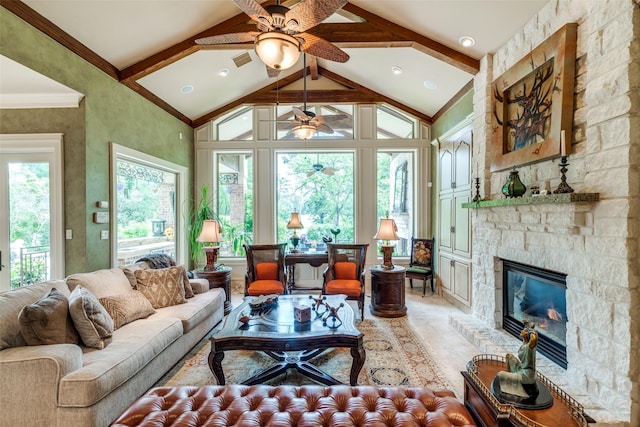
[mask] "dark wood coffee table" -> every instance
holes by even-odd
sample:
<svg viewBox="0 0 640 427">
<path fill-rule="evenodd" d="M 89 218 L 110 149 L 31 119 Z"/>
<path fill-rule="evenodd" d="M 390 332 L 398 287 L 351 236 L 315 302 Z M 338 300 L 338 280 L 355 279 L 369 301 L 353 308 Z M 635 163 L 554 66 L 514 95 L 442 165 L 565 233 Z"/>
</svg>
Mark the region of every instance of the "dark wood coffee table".
<svg viewBox="0 0 640 427">
<path fill-rule="evenodd" d="M 304 375 L 326 385 L 341 384 L 341 382 L 314 366 L 310 361 L 328 348 L 349 348 L 353 359 L 350 374 L 350 385 L 357 386 L 357 379 L 366 357 L 363 345 L 363 335 L 355 326 L 355 314 L 343 295 L 335 295 L 327 296 L 326 302 L 334 308 L 344 302 L 344 307 L 339 309 L 338 314 L 343 323 L 338 328 L 329 328 L 332 324 L 331 319 L 324 326 L 322 317 L 311 311 L 311 322 L 301 323 L 294 322 L 294 306 L 303 304 L 311 306 L 313 302 L 308 295 L 284 295 L 279 297 L 278 304 L 266 315 L 258 319 L 253 319 L 246 325 L 239 321 L 242 316 L 250 313 L 249 303 L 256 297 L 246 297 L 244 301 L 228 315 L 221 331 L 210 338 L 211 348 L 208 360 L 210 368 L 220 385 L 225 385 L 225 379 L 221 364 L 226 350 L 251 350 L 262 351 L 277 361 L 273 365 L 262 372 L 242 382 L 249 385 L 262 383 L 276 377 L 290 368 L 294 368 Z"/>
</svg>

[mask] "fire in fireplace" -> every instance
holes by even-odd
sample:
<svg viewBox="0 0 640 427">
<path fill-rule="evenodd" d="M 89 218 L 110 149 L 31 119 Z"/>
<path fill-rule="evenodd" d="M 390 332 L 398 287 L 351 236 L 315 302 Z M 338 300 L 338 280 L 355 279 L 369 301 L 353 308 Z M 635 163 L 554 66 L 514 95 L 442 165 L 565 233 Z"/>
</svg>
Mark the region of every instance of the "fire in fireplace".
<svg viewBox="0 0 640 427">
<path fill-rule="evenodd" d="M 562 367 L 567 368 L 566 343 L 566 326 L 567 322 L 566 305 L 566 275 L 551 271 L 507 260 L 502 260 L 504 289 L 503 296 L 503 328 L 512 335 L 519 337 L 525 320 L 535 323 L 539 334 L 538 351 Z"/>
</svg>

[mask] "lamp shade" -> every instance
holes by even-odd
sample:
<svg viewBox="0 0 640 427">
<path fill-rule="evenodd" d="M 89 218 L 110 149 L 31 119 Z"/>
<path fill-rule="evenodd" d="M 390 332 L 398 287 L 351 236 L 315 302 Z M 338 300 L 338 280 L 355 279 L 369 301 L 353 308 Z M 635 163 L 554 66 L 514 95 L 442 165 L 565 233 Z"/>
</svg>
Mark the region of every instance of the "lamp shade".
<svg viewBox="0 0 640 427">
<path fill-rule="evenodd" d="M 303 227 L 302 223 L 300 222 L 299 215 L 297 212 L 292 212 L 290 220 L 287 225 L 287 229 L 302 229 Z"/>
<path fill-rule="evenodd" d="M 308 124 L 301 124 L 294 127 L 293 130 L 296 136 L 300 139 L 306 140 L 311 138 L 315 135 L 316 131 L 316 127 L 312 125 Z"/>
<path fill-rule="evenodd" d="M 300 42 L 295 38 L 281 31 L 270 31 L 258 35 L 255 42 L 255 49 L 258 56 L 268 67 L 279 70 L 283 70 L 292 67 L 297 61 L 300 55 Z"/>
<path fill-rule="evenodd" d="M 203 223 L 202 230 L 200 234 L 197 239 L 198 242 L 210 243 L 223 241 L 222 237 L 220 233 L 221 229 L 218 220 L 204 220 Z"/>
<path fill-rule="evenodd" d="M 397 227 L 394 220 L 391 218 L 381 218 L 379 230 L 373 238 L 377 240 L 398 240 L 401 238 L 397 234 Z"/>
</svg>

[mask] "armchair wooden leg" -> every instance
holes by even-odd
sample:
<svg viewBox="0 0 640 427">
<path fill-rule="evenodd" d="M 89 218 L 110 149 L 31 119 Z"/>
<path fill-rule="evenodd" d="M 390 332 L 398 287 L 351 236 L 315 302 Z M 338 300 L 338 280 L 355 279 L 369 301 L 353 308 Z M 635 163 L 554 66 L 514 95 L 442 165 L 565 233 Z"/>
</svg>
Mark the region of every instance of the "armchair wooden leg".
<svg viewBox="0 0 640 427">
<path fill-rule="evenodd" d="M 413 287 L 412 279 L 411 278 L 409 279 L 410 285 L 411 290 Z"/>
</svg>

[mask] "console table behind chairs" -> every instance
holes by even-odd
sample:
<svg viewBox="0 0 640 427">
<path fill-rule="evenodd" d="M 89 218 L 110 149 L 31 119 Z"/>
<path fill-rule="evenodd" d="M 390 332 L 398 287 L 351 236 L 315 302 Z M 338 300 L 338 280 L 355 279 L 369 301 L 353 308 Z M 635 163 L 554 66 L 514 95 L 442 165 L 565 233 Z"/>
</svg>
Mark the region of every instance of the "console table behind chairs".
<svg viewBox="0 0 640 427">
<path fill-rule="evenodd" d="M 294 290 L 321 290 L 321 287 L 308 287 L 296 286 L 295 279 L 295 264 L 307 264 L 313 267 L 319 267 L 324 264 L 328 264 L 328 253 L 324 252 L 317 252 L 313 253 L 303 252 L 298 252 L 296 253 L 287 253 L 285 256 L 285 263 L 287 271 L 287 284 L 288 292 L 290 293 Z"/>
</svg>

